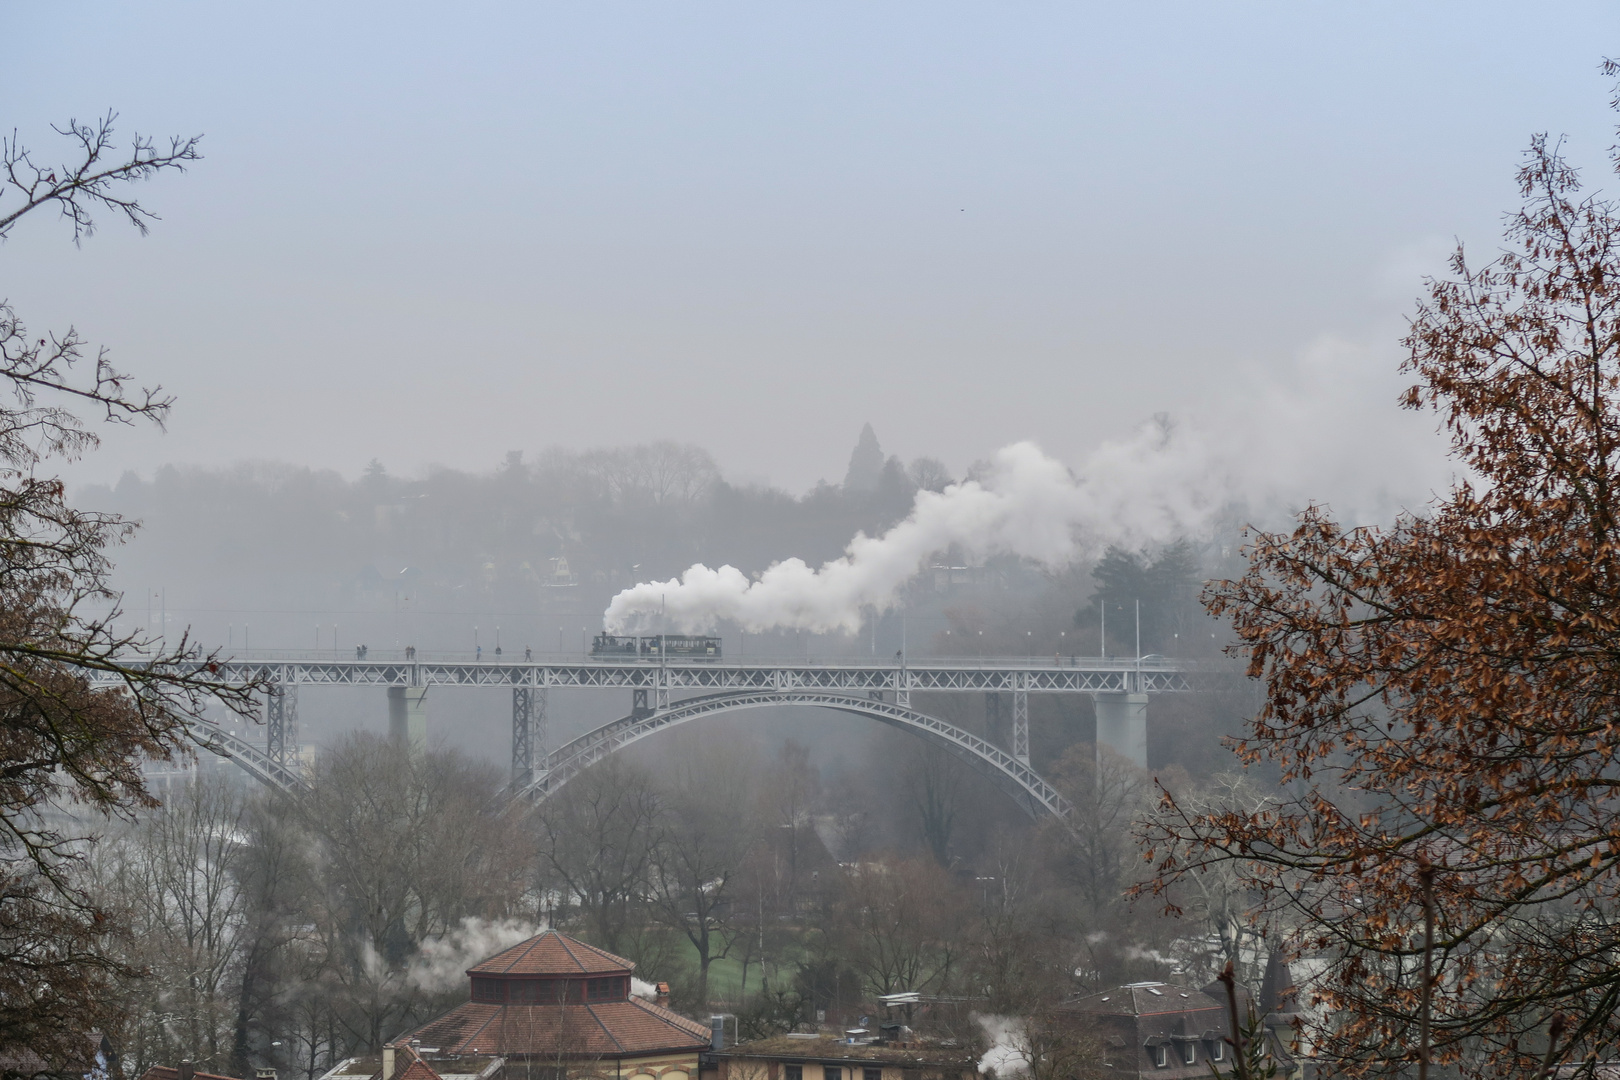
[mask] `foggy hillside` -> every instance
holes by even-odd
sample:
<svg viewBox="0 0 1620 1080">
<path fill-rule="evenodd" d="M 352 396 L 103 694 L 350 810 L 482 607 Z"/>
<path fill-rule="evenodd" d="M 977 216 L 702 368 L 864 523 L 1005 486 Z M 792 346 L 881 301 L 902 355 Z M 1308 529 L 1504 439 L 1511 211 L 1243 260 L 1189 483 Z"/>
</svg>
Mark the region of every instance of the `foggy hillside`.
<svg viewBox="0 0 1620 1080">
<path fill-rule="evenodd" d="M 938 459 L 886 457 L 870 424 L 860 434 L 840 483 L 824 483 L 803 494 L 728 483 L 702 446 L 661 443 L 583 452 L 514 453 L 484 474 L 440 469 L 420 478 L 396 477 L 377 461 L 352 482 L 334 472 L 265 464 L 161 469 L 150 479 L 127 473 L 113 488 L 87 486 L 75 501 L 141 522 L 136 538 L 115 555 L 114 584 L 123 591 L 124 624 L 177 638 L 182 633 L 232 654 L 316 650 L 350 658 L 362 644 L 372 659 L 400 655 L 410 645 L 423 654 L 579 655 L 614 595 L 634 583 L 672 578 L 694 563 L 729 564 L 752 576 L 791 556 L 816 566 L 839 556 L 857 533 L 876 535 L 908 516 L 918 490 L 941 491 L 956 479 Z M 895 609 L 868 617 L 858 633 L 742 632 L 735 624 L 719 626 L 728 656 L 937 655 L 1095 655 L 1101 652 L 1092 563 L 1056 567 L 955 547 L 937 552 L 904 589 Z M 1219 644 L 1196 606 L 1196 582 L 1233 556 L 1234 537 L 1205 534 L 1189 550 L 1178 586 L 1115 560 L 1110 580 L 1116 607 L 1107 652 L 1132 655 L 1134 604 L 1145 603 L 1143 651 L 1206 656 Z M 510 703 L 501 691 L 466 690 L 437 695 L 429 710 L 435 736 L 453 727 L 463 748 L 504 764 Z M 382 730 L 387 718 L 382 692 L 336 687 L 306 691 L 299 702 L 304 742 L 320 744 L 351 728 Z M 809 712 L 758 717 L 758 727 L 809 739 L 820 756 L 861 755 L 876 734 Z M 629 703 L 600 692 L 554 691 L 547 711 L 549 746 L 622 714 Z M 1053 756 L 1089 731 L 1079 703 L 1052 698 L 1033 705 L 1035 751 Z M 959 717 L 970 730 L 983 718 Z"/>
</svg>

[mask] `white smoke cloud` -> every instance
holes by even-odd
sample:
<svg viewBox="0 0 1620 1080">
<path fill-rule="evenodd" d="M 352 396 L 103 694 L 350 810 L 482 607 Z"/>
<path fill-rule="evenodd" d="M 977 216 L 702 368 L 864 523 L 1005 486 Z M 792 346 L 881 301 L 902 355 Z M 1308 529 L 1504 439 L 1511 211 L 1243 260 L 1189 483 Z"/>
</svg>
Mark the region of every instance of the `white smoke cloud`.
<svg viewBox="0 0 1620 1080">
<path fill-rule="evenodd" d="M 984 1073 L 992 1071 L 999 1077 L 1029 1073 L 1029 1061 L 1020 1046 L 1023 1028 L 1020 1021 L 1016 1018 L 995 1015 L 977 1014 L 973 1017 L 983 1030 L 990 1045 L 979 1062 L 979 1072 Z"/>
<path fill-rule="evenodd" d="M 656 985 L 636 977 L 631 976 L 631 995 L 650 1001 L 657 1001 L 658 994 Z"/>
<path fill-rule="evenodd" d="M 604 616 L 609 631 L 621 631 L 662 612 L 667 626 L 686 631 L 708 629 L 725 619 L 751 631 L 782 627 L 822 632 L 859 630 L 866 609 L 886 610 L 931 554 L 957 543 L 982 555 L 1008 553 L 1055 565 L 1071 559 L 1079 546 L 1102 542 L 1139 542 L 1196 528 L 1221 501 L 1219 485 L 1170 483 L 1173 474 L 1197 462 L 1197 453 L 1166 423 L 1145 425 L 1134 440 L 1104 447 L 1080 478 L 1029 442 L 1013 444 L 997 452 L 984 475 L 957 483 L 940 492 L 919 491 L 910 516 L 877 538 L 857 534 L 842 557 L 813 570 L 798 557 L 776 563 L 751 582 L 737 567 L 694 565 L 677 579 L 639 584 L 614 596 Z M 1144 481 L 1161 494 L 1156 498 L 1143 497 Z"/>
<path fill-rule="evenodd" d="M 482 960 L 542 932 L 546 928 L 515 919 L 489 921 L 474 917 L 462 919 L 460 926 L 439 937 L 424 940 L 407 971 L 407 982 L 423 991 L 437 993 L 459 988 L 466 977 L 465 971 Z"/>
<path fill-rule="evenodd" d="M 752 580 L 736 567 L 696 564 L 675 579 L 637 584 L 614 597 L 603 618 L 609 632 L 658 628 L 680 632 L 709 631 L 724 620 L 747 630 L 857 631 L 868 612 L 887 610 L 931 555 L 958 544 L 978 557 L 1012 553 L 1056 567 L 1115 543 L 1131 547 L 1205 533 L 1221 510 L 1240 506 L 1247 520 L 1275 525 L 1310 501 L 1325 501 L 1353 524 L 1386 520 L 1399 509 L 1417 507 L 1448 486 L 1454 474 L 1432 416 L 1401 412 L 1394 403 L 1408 381 L 1386 357 L 1343 341 L 1323 339 L 1304 352 L 1287 378 L 1253 377 L 1183 422 L 1156 417 L 1127 438 L 1098 445 L 1073 472 L 1028 441 L 1000 449 L 982 474 L 936 493 L 920 491 L 909 517 L 877 538 L 857 534 L 841 557 L 814 569 L 797 557 L 778 562 Z"/>
<path fill-rule="evenodd" d="M 881 536 L 856 535 L 842 556 L 813 570 L 801 558 L 775 563 L 754 582 L 734 567 L 692 567 L 673 581 L 649 581 L 614 595 L 603 620 L 611 631 L 625 630 L 643 618 L 663 612 L 665 624 L 680 630 L 707 630 L 720 620 L 731 620 L 747 631 L 783 627 L 816 632 L 859 630 L 866 609 L 886 610 L 929 555 L 957 543 L 981 554 L 1015 554 L 1047 563 L 1065 562 L 1084 541 L 1138 542 L 1198 526 L 1214 506 L 1211 492 L 1184 484 L 1161 484 L 1163 499 L 1146 499 L 1131 485 L 1147 473 L 1170 473 L 1187 454 L 1174 452 L 1175 429 L 1154 423 L 1129 444 L 1109 446 L 1081 479 L 1027 441 L 997 451 L 986 474 L 936 492 L 920 490 L 910 516 Z"/>
</svg>

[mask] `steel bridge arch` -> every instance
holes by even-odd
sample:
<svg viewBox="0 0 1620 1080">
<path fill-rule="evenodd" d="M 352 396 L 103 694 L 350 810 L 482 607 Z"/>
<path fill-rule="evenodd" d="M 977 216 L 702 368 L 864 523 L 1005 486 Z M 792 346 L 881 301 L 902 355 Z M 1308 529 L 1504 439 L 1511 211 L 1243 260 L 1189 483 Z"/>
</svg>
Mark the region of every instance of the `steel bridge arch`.
<svg viewBox="0 0 1620 1080">
<path fill-rule="evenodd" d="M 682 699 L 650 711 L 621 718 L 580 736 L 547 755 L 530 782 L 516 792 L 515 798 L 539 802 L 553 795 L 578 774 L 610 754 L 659 731 L 706 716 L 767 706 L 808 705 L 866 717 L 905 731 L 955 755 L 1007 792 L 1032 819 L 1048 813 L 1063 822 L 1073 807 L 1028 765 L 989 741 L 909 707 L 873 698 L 834 692 L 796 689 L 717 694 Z"/>
<path fill-rule="evenodd" d="M 298 769 L 272 759 L 265 750 L 250 743 L 209 721 L 191 720 L 186 723 L 186 734 L 198 747 L 231 760 L 252 778 L 269 787 L 287 793 L 301 793 L 308 790 L 309 784 Z"/>
</svg>

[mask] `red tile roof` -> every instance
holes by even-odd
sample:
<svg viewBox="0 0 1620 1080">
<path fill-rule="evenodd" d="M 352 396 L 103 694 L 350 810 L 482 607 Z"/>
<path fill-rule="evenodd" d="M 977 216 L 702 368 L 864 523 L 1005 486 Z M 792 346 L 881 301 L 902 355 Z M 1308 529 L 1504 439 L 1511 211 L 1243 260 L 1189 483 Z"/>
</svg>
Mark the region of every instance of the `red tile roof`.
<svg viewBox="0 0 1620 1080">
<path fill-rule="evenodd" d="M 442 1080 L 440 1074 L 419 1058 L 415 1058 L 403 1071 L 399 1070 L 397 1063 L 393 1080 Z"/>
<path fill-rule="evenodd" d="M 140 1080 L 178 1080 L 179 1072 L 176 1067 L 159 1066 L 153 1065 L 141 1074 Z M 196 1080 L 235 1080 L 235 1078 L 228 1077 L 221 1074 L 214 1074 L 198 1070 L 193 1073 Z"/>
<path fill-rule="evenodd" d="M 442 1076 L 428 1064 L 409 1046 L 399 1047 L 399 1052 L 394 1063 L 393 1077 L 385 1077 L 380 1068 L 370 1074 L 369 1080 L 443 1080 Z"/>
<path fill-rule="evenodd" d="M 483 961 L 467 971 L 474 975 L 506 974 L 557 975 L 627 973 L 635 969 L 633 962 L 552 930 L 548 930 Z"/>
<path fill-rule="evenodd" d="M 642 999 L 572 1005 L 504 1005 L 470 1001 L 396 1041 L 402 1043 L 414 1039 L 445 1054 L 562 1055 L 569 1057 L 616 1057 L 663 1051 L 704 1049 L 709 1043 L 710 1033 L 707 1027 Z"/>
</svg>

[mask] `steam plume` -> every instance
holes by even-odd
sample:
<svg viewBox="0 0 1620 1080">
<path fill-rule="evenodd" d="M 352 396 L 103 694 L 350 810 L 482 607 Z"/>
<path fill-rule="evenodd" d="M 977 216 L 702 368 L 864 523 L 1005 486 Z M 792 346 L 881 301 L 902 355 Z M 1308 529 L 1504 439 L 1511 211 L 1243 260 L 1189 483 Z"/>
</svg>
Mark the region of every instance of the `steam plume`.
<svg viewBox="0 0 1620 1080">
<path fill-rule="evenodd" d="M 979 1062 L 979 1072 L 984 1073 L 993 1072 L 999 1077 L 1030 1073 L 1029 1061 L 1021 1046 L 1023 1027 L 1017 1018 L 984 1014 L 975 1014 L 974 1018 L 984 1031 L 989 1046 Z"/>
<path fill-rule="evenodd" d="M 460 926 L 439 937 L 424 940 L 407 973 L 407 981 L 422 990 L 432 993 L 444 992 L 460 987 L 465 971 L 482 960 L 538 934 L 546 928 L 515 919 L 488 921 L 473 916 L 462 920 Z"/>
<path fill-rule="evenodd" d="M 1143 541 L 1197 527 L 1217 503 L 1219 485 L 1211 484 L 1173 428 L 1161 420 L 1145 426 L 1134 440 L 1107 446 L 1091 459 L 1082 478 L 1026 441 L 999 450 L 983 476 L 957 483 L 938 493 L 919 490 L 910 516 L 880 536 L 856 535 L 842 557 L 813 570 L 798 557 L 776 563 L 751 582 L 737 567 L 694 565 L 677 579 L 639 584 L 614 596 L 604 616 L 608 630 L 627 630 L 662 612 L 669 627 L 686 632 L 710 629 L 722 619 L 754 632 L 779 627 L 819 632 L 859 630 L 866 609 L 886 610 L 931 554 L 957 544 L 983 555 L 1008 553 L 1055 565 L 1069 560 L 1082 543 Z M 1186 482 L 1189 465 L 1202 482 Z"/>
<path fill-rule="evenodd" d="M 957 543 L 980 557 L 1008 552 L 1057 566 L 1114 542 L 1129 547 L 1207 532 L 1217 511 L 1239 505 L 1249 520 L 1275 528 L 1310 500 L 1330 500 L 1341 520 L 1368 525 L 1425 503 L 1458 475 L 1432 417 L 1393 408 L 1409 379 L 1377 353 L 1336 339 L 1322 339 L 1306 351 L 1286 378 L 1239 379 L 1180 425 L 1158 417 L 1123 440 L 1101 444 L 1073 473 L 1028 442 L 1001 449 L 984 474 L 937 493 L 920 492 L 909 518 L 877 538 L 858 534 L 841 557 L 814 570 L 797 557 L 775 564 L 753 581 L 735 567 L 695 565 L 675 580 L 639 584 L 615 596 L 604 615 L 608 630 L 651 629 L 661 609 L 666 615 L 657 628 L 688 632 L 711 629 L 726 619 L 746 629 L 858 630 L 865 612 L 892 607 L 900 589 L 930 555 Z"/>
</svg>

